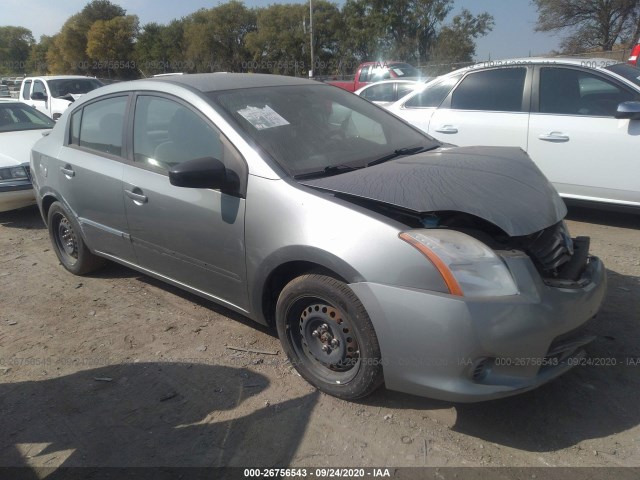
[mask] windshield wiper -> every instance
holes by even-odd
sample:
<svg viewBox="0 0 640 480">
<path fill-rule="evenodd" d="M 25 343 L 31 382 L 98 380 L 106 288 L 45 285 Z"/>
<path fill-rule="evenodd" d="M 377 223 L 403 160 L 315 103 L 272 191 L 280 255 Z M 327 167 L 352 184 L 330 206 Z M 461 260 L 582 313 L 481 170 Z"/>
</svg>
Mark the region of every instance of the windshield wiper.
<svg viewBox="0 0 640 480">
<path fill-rule="evenodd" d="M 301 179 L 308 179 L 321 177 L 326 176 L 336 175 L 359 169 L 364 167 L 357 167 L 346 165 L 339 165 L 335 166 L 326 166 L 323 170 L 301 174 L 294 176 L 294 179 L 300 180 Z"/>
<path fill-rule="evenodd" d="M 404 148 L 396 149 L 394 152 L 373 161 L 368 163 L 366 167 L 369 167 L 383 163 L 402 156 L 407 156 L 434 149 L 439 147 L 439 145 L 434 145 L 436 146 L 428 147 L 421 146 L 410 148 Z"/>
</svg>

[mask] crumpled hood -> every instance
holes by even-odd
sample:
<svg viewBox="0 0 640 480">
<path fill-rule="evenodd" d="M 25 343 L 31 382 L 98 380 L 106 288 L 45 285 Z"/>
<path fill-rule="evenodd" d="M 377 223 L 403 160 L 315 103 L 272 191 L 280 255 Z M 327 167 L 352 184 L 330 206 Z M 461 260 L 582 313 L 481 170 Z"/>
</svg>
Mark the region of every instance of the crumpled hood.
<svg viewBox="0 0 640 480">
<path fill-rule="evenodd" d="M 30 162 L 31 149 L 38 140 L 43 137 L 43 132 L 51 131 L 48 129 L 38 129 L 36 130 L 30 130 L 11 132 L 0 132 L 0 167 L 13 166 Z"/>
<path fill-rule="evenodd" d="M 555 189 L 522 149 L 510 147 L 457 147 L 453 148 L 440 148 L 434 151 L 401 158 L 371 167 L 328 177 L 310 180 L 300 180 L 302 184 L 328 191 L 390 204 L 420 213 L 435 211 L 457 211 L 474 215 L 494 224 L 511 236 L 528 235 L 555 224 L 564 218 L 567 212 L 566 206 Z"/>
</svg>

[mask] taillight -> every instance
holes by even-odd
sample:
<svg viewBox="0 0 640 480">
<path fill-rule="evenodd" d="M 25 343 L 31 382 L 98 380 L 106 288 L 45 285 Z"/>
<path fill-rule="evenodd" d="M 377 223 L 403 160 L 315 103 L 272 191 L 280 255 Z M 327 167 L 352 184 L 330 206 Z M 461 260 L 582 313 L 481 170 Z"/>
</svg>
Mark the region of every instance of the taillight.
<svg viewBox="0 0 640 480">
<path fill-rule="evenodd" d="M 634 65 L 638 65 L 638 58 L 640 55 L 640 43 L 639 42 L 633 49 L 629 58 L 628 63 Z"/>
</svg>

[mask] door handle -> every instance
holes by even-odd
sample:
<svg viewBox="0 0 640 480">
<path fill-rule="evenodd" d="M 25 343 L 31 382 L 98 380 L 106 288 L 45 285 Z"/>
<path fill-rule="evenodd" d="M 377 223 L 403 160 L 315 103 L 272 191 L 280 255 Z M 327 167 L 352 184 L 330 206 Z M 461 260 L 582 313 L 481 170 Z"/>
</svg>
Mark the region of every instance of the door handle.
<svg viewBox="0 0 640 480">
<path fill-rule="evenodd" d="M 75 172 L 70 165 L 69 166 L 68 164 L 63 167 L 60 167 L 60 169 L 67 178 L 70 178 L 75 176 Z"/>
<path fill-rule="evenodd" d="M 551 132 L 547 134 L 542 134 L 538 137 L 540 140 L 559 143 L 562 142 L 566 142 L 570 140 L 569 136 L 561 132 Z"/>
<path fill-rule="evenodd" d="M 435 129 L 436 132 L 447 134 L 454 134 L 458 133 L 458 128 L 452 125 L 442 125 Z"/>
<path fill-rule="evenodd" d="M 135 202 L 136 204 L 141 205 L 147 203 L 148 199 L 148 197 L 142 193 L 136 193 L 136 191 L 141 192 L 143 191 L 138 188 L 137 187 L 132 190 L 124 190 L 125 194 Z"/>
</svg>

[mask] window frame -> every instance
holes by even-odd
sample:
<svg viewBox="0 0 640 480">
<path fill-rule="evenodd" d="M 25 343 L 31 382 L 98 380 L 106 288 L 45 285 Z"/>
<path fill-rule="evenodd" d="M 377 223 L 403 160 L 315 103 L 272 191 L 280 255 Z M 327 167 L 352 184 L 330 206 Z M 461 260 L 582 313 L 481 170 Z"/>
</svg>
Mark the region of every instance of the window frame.
<svg viewBox="0 0 640 480">
<path fill-rule="evenodd" d="M 134 148 L 135 109 L 137 108 L 137 99 L 140 97 L 156 97 L 175 102 L 186 108 L 197 116 L 208 126 L 218 132 L 224 139 L 223 146 L 225 142 L 233 148 L 237 154 L 238 160 L 233 168 L 228 167 L 238 176 L 240 185 L 238 195 L 242 198 L 246 198 L 249 168 L 247 162 L 239 148 L 233 143 L 223 131 L 202 112 L 191 104 L 181 98 L 168 93 L 150 90 L 139 90 L 132 93 L 130 101 L 130 112 L 127 118 L 125 138 L 128 148 L 128 155 L 125 162 L 130 165 L 168 178 L 168 171 L 153 166 L 145 162 L 135 161 Z"/>
<path fill-rule="evenodd" d="M 516 64 L 515 65 L 494 67 L 492 68 L 474 69 L 467 72 L 462 77 L 451 90 L 438 109 L 446 109 L 463 112 L 465 111 L 476 112 L 497 113 L 520 114 L 527 114 L 531 111 L 532 89 L 532 67 L 528 65 Z M 491 71 L 499 71 L 507 69 L 513 69 L 520 68 L 525 70 L 525 76 L 523 86 L 521 107 L 519 111 L 491 110 L 451 109 L 451 104 L 453 95 L 468 77 L 471 75 L 479 74 Z"/>
<path fill-rule="evenodd" d="M 33 85 L 33 80 L 31 79 L 26 79 L 23 83 L 21 87 L 22 93 L 23 98 L 26 100 L 31 100 L 31 89 Z"/>
<path fill-rule="evenodd" d="M 128 135 L 126 131 L 129 123 L 129 118 L 131 114 L 131 103 L 132 97 L 131 92 L 124 91 L 98 97 L 86 103 L 81 104 L 69 112 L 68 118 L 65 127 L 65 138 L 63 146 L 106 158 L 117 161 L 121 163 L 127 163 L 127 159 L 129 154 L 129 150 Z M 102 101 L 114 98 L 118 98 L 126 96 L 127 100 L 124 113 L 123 129 L 121 133 L 122 137 L 122 149 L 120 155 L 115 155 L 105 152 L 76 144 L 71 142 L 72 129 L 71 125 L 73 116 L 80 111 L 80 122 L 79 131 L 81 134 L 82 124 L 84 120 L 84 110 L 86 107 Z"/>
<path fill-rule="evenodd" d="M 619 88 L 632 94 L 640 101 L 640 94 L 611 75 L 605 74 L 594 68 L 586 68 L 575 65 L 563 64 L 558 65 L 536 65 L 533 74 L 533 79 L 531 105 L 531 112 L 540 115 L 549 115 L 584 118 L 606 118 L 615 119 L 615 116 L 603 115 L 581 115 L 562 113 L 554 113 L 540 112 L 539 108 L 540 102 L 540 84 L 541 70 L 544 68 L 551 68 L 573 70 L 583 73 L 590 74 L 604 81 L 607 81 Z"/>
</svg>

